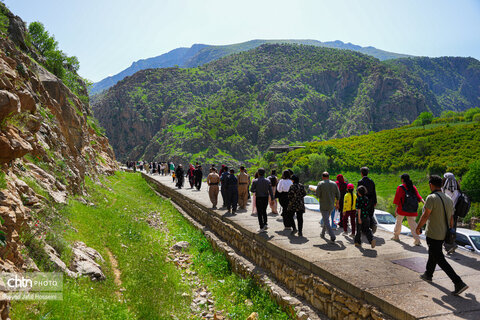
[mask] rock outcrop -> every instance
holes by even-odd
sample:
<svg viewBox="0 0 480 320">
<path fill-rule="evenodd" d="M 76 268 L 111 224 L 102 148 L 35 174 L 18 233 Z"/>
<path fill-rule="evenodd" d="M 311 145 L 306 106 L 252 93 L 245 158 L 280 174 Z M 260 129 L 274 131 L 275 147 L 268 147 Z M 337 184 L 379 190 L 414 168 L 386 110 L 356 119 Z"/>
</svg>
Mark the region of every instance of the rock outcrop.
<svg viewBox="0 0 480 320">
<path fill-rule="evenodd" d="M 74 260 L 70 263 L 71 271 L 59 257 L 54 248 L 46 243 L 41 234 L 51 230 L 49 223 L 56 213 L 54 203 L 65 203 L 69 195 L 85 195 L 84 179 L 88 176 L 94 179 L 100 174 L 111 174 L 116 170 L 117 164 L 107 138 L 99 133 L 93 125 L 93 119 L 89 104 L 81 100 L 58 78 L 41 65 L 46 61 L 33 47 L 25 42 L 26 32 L 25 23 L 0 3 L 1 13 L 9 19 L 8 34 L 0 35 L 0 212 L 1 221 L 0 229 L 5 235 L 5 245 L 0 248 L 0 271 L 9 272 L 19 272 L 38 269 L 33 260 L 22 252 L 22 248 L 28 247 L 28 242 L 40 246 L 37 251 L 47 256 L 53 264 L 70 276 L 82 274 L 101 280 L 104 276 L 95 260 L 99 253 L 81 244 L 75 244 L 72 249 L 74 253 Z M 0 314 L 3 320 L 8 316 L 8 303 L 2 301 L 0 305 Z M 40 212 L 48 213 L 45 221 L 34 220 L 33 216 Z M 20 234 L 29 235 L 21 238 L 28 240 L 20 241 Z"/>
</svg>

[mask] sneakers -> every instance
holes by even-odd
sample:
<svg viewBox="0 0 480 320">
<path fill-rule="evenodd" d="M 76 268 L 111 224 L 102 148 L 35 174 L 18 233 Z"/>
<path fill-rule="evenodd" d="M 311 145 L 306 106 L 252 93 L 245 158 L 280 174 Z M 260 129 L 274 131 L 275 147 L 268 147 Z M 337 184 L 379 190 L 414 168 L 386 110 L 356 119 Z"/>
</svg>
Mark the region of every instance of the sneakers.
<svg viewBox="0 0 480 320">
<path fill-rule="evenodd" d="M 336 237 L 332 237 L 330 240 L 330 243 L 334 243 L 336 239 Z"/>
<path fill-rule="evenodd" d="M 432 277 L 427 275 L 428 274 L 424 273 L 420 275 L 420 278 L 425 281 L 430 282 L 432 282 Z"/>
<path fill-rule="evenodd" d="M 266 230 L 264 226 L 263 228 L 259 228 L 257 231 L 257 233 L 262 233 L 266 232 Z"/>
<path fill-rule="evenodd" d="M 469 288 L 464 282 L 460 282 L 460 283 L 455 284 L 455 290 L 451 292 L 453 296 L 454 295 L 459 295 Z"/>
<path fill-rule="evenodd" d="M 391 240 L 399 242 L 400 240 L 398 236 L 393 236 L 391 239 Z"/>
<path fill-rule="evenodd" d="M 371 248 L 375 248 L 376 244 L 376 239 L 372 239 L 371 244 Z"/>
<path fill-rule="evenodd" d="M 351 237 L 355 237 L 355 234 L 353 233 L 350 234 Z"/>
<path fill-rule="evenodd" d="M 268 225 L 266 224 L 265 224 L 263 229 L 266 230 L 268 229 Z"/>
<path fill-rule="evenodd" d="M 320 235 L 321 238 L 325 238 L 325 233 L 322 232 Z"/>
</svg>

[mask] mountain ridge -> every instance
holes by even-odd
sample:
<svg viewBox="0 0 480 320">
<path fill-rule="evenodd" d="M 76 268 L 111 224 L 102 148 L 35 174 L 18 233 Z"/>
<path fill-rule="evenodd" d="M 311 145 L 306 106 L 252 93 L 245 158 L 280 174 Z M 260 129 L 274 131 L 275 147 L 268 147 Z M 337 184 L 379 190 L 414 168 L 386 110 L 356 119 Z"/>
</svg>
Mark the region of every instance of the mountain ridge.
<svg viewBox="0 0 480 320">
<path fill-rule="evenodd" d="M 261 154 L 272 144 L 343 137 L 396 127 L 411 123 L 422 111 L 430 111 L 437 115 L 451 106 L 442 103 L 418 74 L 411 72 L 408 68 L 389 64 L 358 52 L 310 46 L 269 44 L 248 51 L 230 55 L 196 68 L 171 68 L 143 70 L 123 80 L 102 95 L 94 104 L 94 112 L 104 126 L 119 159 L 174 159 L 185 161 L 214 159 L 225 162 L 243 161 Z M 465 59 L 459 59 L 466 62 L 467 68 L 474 78 L 480 78 L 480 66 Z M 471 88 L 473 96 L 480 96 L 480 88 Z M 453 86 L 463 84 L 461 80 Z"/>
<path fill-rule="evenodd" d="M 138 60 L 132 63 L 129 67 L 114 75 L 103 79 L 93 84 L 90 89 L 90 95 L 99 93 L 109 88 L 119 81 L 143 69 L 172 67 L 176 66 L 181 67 L 196 67 L 223 57 L 230 54 L 246 51 L 257 47 L 263 44 L 284 43 L 292 43 L 339 49 L 343 49 L 356 51 L 376 57 L 380 60 L 395 59 L 405 57 L 409 57 L 409 55 L 394 53 L 381 50 L 371 46 L 363 47 L 349 43 L 345 43 L 339 40 L 323 42 L 317 40 L 301 39 L 287 39 L 273 40 L 256 39 L 240 43 L 227 45 L 217 45 L 195 44 L 189 48 L 185 47 L 176 48 L 164 54 L 155 57 Z"/>
</svg>

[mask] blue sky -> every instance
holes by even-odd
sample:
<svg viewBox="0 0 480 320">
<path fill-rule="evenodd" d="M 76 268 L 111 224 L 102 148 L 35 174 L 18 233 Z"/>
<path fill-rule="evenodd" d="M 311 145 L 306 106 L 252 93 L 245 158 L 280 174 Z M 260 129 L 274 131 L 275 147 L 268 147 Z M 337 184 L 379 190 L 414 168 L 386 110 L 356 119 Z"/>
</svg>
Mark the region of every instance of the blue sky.
<svg viewBox="0 0 480 320">
<path fill-rule="evenodd" d="M 480 0 L 362 0 L 337 0 L 333 1 L 311 0 L 240 1 L 218 0 L 66 0 L 3 0 L 11 11 L 28 23 L 34 21 L 41 21 L 58 41 L 61 49 L 70 55 L 76 55 L 81 62 L 80 75 L 93 81 L 98 81 L 110 75 L 115 74 L 128 67 L 134 61 L 159 55 L 181 46 L 188 47 L 195 43 L 218 44 L 230 44 L 256 39 L 313 39 L 323 41 L 341 40 L 364 46 L 373 46 L 387 51 L 426 56 L 470 56 L 480 59 Z"/>
</svg>

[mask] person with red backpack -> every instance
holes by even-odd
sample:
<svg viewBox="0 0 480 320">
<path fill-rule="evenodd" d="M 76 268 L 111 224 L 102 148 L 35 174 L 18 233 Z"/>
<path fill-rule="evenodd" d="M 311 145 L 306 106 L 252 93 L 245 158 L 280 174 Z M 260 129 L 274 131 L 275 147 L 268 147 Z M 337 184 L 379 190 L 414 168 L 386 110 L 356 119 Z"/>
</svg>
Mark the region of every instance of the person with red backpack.
<svg viewBox="0 0 480 320">
<path fill-rule="evenodd" d="M 396 222 L 394 230 L 394 235 L 391 240 L 399 241 L 399 237 L 403 220 L 406 217 L 411 230 L 415 230 L 417 226 L 416 220 L 418 208 L 418 203 L 420 202 L 424 203 L 423 199 L 414 185 L 407 173 L 401 174 L 401 180 L 402 184 L 397 187 L 395 197 L 393 202 L 396 206 L 395 214 L 396 216 Z M 421 244 L 419 236 L 415 232 L 411 232 L 414 238 L 414 245 L 418 246 Z"/>
</svg>

